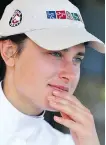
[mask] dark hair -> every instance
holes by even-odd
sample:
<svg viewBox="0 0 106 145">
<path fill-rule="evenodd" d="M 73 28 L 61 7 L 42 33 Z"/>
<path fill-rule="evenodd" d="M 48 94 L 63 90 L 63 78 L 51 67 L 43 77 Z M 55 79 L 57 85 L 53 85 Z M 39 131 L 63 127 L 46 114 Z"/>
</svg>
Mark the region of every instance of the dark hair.
<svg viewBox="0 0 106 145">
<path fill-rule="evenodd" d="M 20 55 L 23 49 L 23 46 L 24 42 L 28 37 L 24 34 L 16 34 L 18 35 L 13 35 L 0 38 L 0 41 L 9 40 L 10 40 L 19 47 L 17 47 L 18 51 L 17 49 L 17 55 Z M 1 56 L 0 54 L 0 81 L 4 79 L 6 72 L 6 65 L 2 57 Z"/>
</svg>

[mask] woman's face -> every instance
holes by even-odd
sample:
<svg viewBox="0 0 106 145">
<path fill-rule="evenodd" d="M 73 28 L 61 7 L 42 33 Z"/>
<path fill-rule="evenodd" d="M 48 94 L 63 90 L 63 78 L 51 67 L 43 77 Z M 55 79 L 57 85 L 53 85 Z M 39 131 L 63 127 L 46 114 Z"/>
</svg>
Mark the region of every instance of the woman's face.
<svg viewBox="0 0 106 145">
<path fill-rule="evenodd" d="M 83 44 L 72 47 L 67 50 L 63 51 L 49 51 L 42 48 L 38 46 L 33 42 L 29 39 L 25 42 L 25 47 L 21 55 L 16 59 L 14 73 L 14 80 L 16 89 L 18 94 L 27 98 L 35 105 L 43 109 L 50 110 L 54 111 L 53 110 L 49 105 L 47 97 L 52 95 L 53 90 L 57 89 L 53 87 L 50 85 L 56 85 L 61 86 L 68 87 L 70 95 L 73 94 L 77 86 L 80 76 L 80 67 L 81 61 L 84 57 L 85 48 Z"/>
</svg>

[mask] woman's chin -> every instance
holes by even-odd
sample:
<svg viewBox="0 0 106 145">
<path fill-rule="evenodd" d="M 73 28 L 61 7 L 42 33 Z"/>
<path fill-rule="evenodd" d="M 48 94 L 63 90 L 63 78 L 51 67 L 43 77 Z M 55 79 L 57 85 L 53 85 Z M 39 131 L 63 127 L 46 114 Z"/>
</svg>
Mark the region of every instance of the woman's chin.
<svg viewBox="0 0 106 145">
<path fill-rule="evenodd" d="M 46 109 L 47 111 L 54 112 L 60 112 L 56 110 L 50 106 L 49 105 Z"/>
<path fill-rule="evenodd" d="M 43 108 L 48 111 L 53 112 L 60 112 L 58 111 L 52 107 L 50 105 L 48 101 L 47 101 L 42 105 L 44 105 Z"/>
</svg>

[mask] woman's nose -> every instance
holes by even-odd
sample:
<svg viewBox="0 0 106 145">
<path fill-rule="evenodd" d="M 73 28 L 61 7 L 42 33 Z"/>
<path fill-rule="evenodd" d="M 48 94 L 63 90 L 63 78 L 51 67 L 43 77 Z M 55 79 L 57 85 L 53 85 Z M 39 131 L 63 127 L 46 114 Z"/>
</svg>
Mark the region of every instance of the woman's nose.
<svg viewBox="0 0 106 145">
<path fill-rule="evenodd" d="M 62 66 L 59 73 L 59 78 L 61 79 L 66 83 L 72 82 L 74 79 L 79 78 L 80 72 L 80 67 L 75 66 L 72 62 L 65 62 L 63 66 L 62 64 Z"/>
</svg>

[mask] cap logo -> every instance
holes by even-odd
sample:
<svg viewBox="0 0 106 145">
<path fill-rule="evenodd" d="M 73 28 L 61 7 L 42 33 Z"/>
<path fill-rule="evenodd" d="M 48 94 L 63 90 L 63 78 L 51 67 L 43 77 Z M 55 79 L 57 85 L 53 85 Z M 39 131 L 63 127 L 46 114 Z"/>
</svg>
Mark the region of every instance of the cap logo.
<svg viewBox="0 0 106 145">
<path fill-rule="evenodd" d="M 15 11 L 9 22 L 9 24 L 11 27 L 15 27 L 19 25 L 21 23 L 22 19 L 22 15 L 21 11 L 17 10 L 15 10 Z"/>
<path fill-rule="evenodd" d="M 46 11 L 47 17 L 47 19 L 66 19 L 78 21 L 84 22 L 83 21 L 80 15 L 76 13 L 71 13 L 68 11 L 62 10 L 60 11 Z"/>
<path fill-rule="evenodd" d="M 58 19 L 66 19 L 67 16 L 66 15 L 65 11 L 56 11 L 57 20 Z"/>
</svg>

